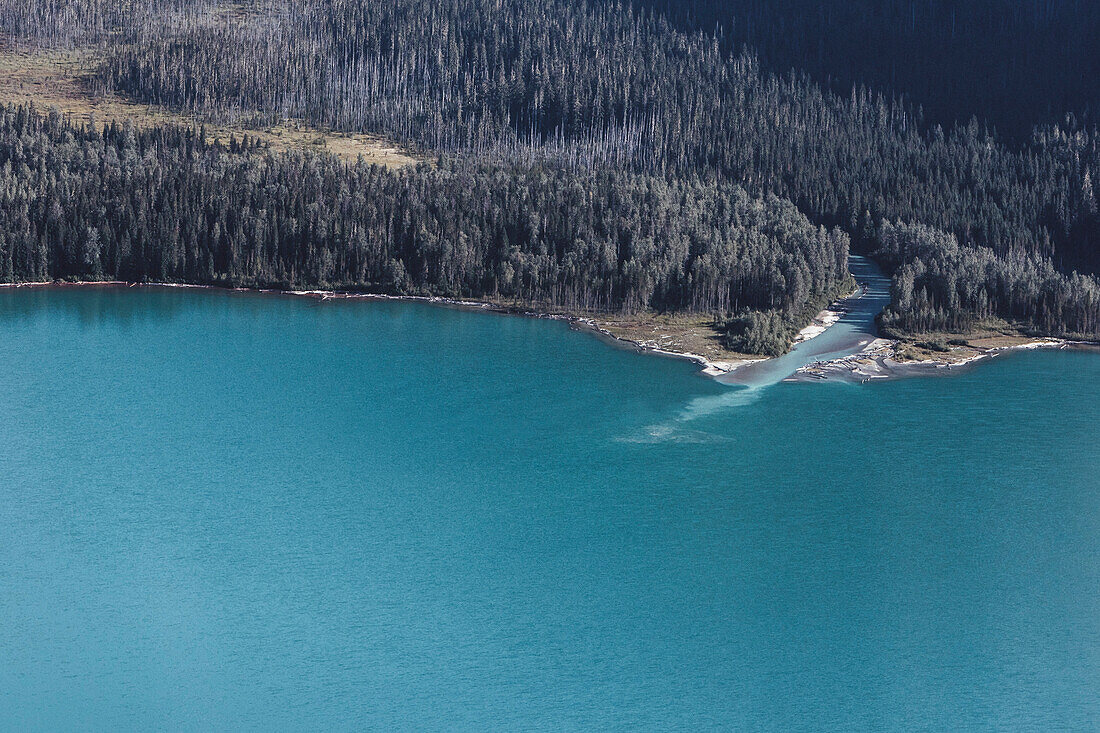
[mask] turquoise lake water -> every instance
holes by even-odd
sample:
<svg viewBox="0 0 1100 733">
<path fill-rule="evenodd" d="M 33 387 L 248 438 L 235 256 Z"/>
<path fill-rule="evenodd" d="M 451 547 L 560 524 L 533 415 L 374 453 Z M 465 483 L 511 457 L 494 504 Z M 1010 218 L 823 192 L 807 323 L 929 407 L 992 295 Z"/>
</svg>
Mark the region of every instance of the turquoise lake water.
<svg viewBox="0 0 1100 733">
<path fill-rule="evenodd" d="M 133 290 L 0 291 L 0 730 L 892 730 L 1096 730 L 1100 717 L 1100 355 L 1068 352 L 1024 353 L 992 361 L 959 376 L 865 384 L 774 384 L 744 402 L 738 390 L 700 376 L 692 364 L 620 350 L 560 323 L 396 303 L 330 301 L 205 291 Z"/>
</svg>

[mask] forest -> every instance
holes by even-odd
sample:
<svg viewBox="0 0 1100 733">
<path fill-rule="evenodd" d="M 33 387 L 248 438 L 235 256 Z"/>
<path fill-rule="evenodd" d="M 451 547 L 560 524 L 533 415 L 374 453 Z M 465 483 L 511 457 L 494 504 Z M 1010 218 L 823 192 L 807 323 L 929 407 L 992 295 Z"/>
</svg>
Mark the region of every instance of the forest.
<svg viewBox="0 0 1100 733">
<path fill-rule="evenodd" d="M 731 3 L 727 12 L 707 2 L 650 4 L 562 0 L 399 0 L 385 3 L 332 0 L 183 3 L 159 0 L 120 17 L 105 0 L 2 2 L 0 22 L 16 42 L 52 45 L 101 44 L 103 60 L 92 81 L 96 89 L 216 120 L 261 125 L 296 117 L 325 128 L 376 133 L 439 158 L 438 165 L 393 175 L 308 156 L 283 160 L 232 150 L 206 152 L 190 183 L 175 182 L 173 192 L 216 179 L 202 196 L 261 197 L 259 182 L 284 170 L 287 201 L 309 201 L 323 209 L 308 236 L 332 237 L 285 256 L 285 244 L 243 260 L 208 242 L 180 260 L 175 240 L 141 240 L 163 256 L 98 263 L 120 276 L 302 284 L 499 296 L 585 309 L 687 309 L 713 312 L 730 324 L 793 323 L 843 279 L 833 255 L 849 246 L 872 255 L 894 276 L 894 301 L 882 322 L 894 331 L 963 330 L 982 318 L 999 317 L 1038 333 L 1097 336 L 1100 223 L 1093 181 L 1100 173 L 1100 142 L 1087 122 L 1091 90 L 1072 89 L 1073 105 L 1051 98 L 1050 109 L 1079 109 L 1079 116 L 1019 111 L 1039 123 L 1021 140 L 999 137 L 987 122 L 950 123 L 965 110 L 947 96 L 933 117 L 898 92 L 921 89 L 848 59 L 849 81 L 868 79 L 875 87 L 820 80 L 835 26 L 847 11 L 821 12 L 805 45 L 773 43 L 794 3 Z M 883 3 L 882 27 L 944 44 L 946 10 L 935 3 Z M 1053 1 L 1008 14 L 988 42 L 1008 47 L 1028 17 L 1062 28 L 1088 26 L 1064 22 L 1076 3 Z M 87 275 L 88 262 L 47 245 L 44 267 L 12 266 L 9 277 Z M 78 224 L 116 252 L 137 236 L 123 227 Z M 232 237 L 282 237 L 284 230 L 244 227 L 249 215 L 225 213 Z M 972 35 L 985 26 L 974 19 L 991 1 L 953 12 L 954 34 Z M 501 215 L 463 215 L 467 188 L 501 204 Z M 795 236 L 741 215 L 750 202 L 791 225 Z M 384 209 L 413 217 L 401 236 L 376 224 Z M 371 204 L 346 206 L 328 193 L 369 186 Z M 592 226 L 575 232 L 558 218 L 579 205 Z M 362 270 L 359 235 L 386 254 Z M 58 157 L 49 156 L 43 176 L 60 175 Z M 440 264 L 460 252 L 483 252 L 448 265 Z M 111 133 L 68 129 L 74 137 Z M 296 165 L 312 175 L 288 175 Z"/>
<path fill-rule="evenodd" d="M 400 294 L 488 298 L 496 301 L 588 312 L 658 309 L 705 313 L 770 312 L 779 334 L 847 287 L 848 235 L 814 225 L 791 204 L 775 197 L 753 198 L 735 184 L 607 172 L 583 173 L 550 168 L 518 169 L 462 162 L 393 170 L 361 163 L 349 166 L 328 156 L 267 154 L 248 139 L 209 144 L 201 132 L 172 127 L 140 132 L 131 126 L 76 127 L 56 114 L 42 116 L 24 106 L 0 111 L 0 281 L 107 279 L 301 289 L 320 288 Z"/>
</svg>

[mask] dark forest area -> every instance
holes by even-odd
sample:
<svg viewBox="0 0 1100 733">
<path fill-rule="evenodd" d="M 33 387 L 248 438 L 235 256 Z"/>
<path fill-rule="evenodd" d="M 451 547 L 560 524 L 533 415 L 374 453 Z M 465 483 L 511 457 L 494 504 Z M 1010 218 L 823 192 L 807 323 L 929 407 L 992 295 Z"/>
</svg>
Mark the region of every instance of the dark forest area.
<svg viewBox="0 0 1100 733">
<path fill-rule="evenodd" d="M 1015 144 L 1027 141 L 1035 124 L 1061 123 L 1067 113 L 1094 125 L 1100 108 L 1100 57 L 1095 44 L 1100 35 L 1100 4 L 1084 0 L 634 0 L 634 6 L 664 15 L 680 30 L 718 31 L 724 47 L 735 51 L 748 44 L 767 66 L 778 71 L 798 69 L 832 90 L 845 94 L 853 85 L 870 87 L 892 96 L 903 95 L 923 110 L 926 123 L 951 125 L 979 118 Z"/>
</svg>

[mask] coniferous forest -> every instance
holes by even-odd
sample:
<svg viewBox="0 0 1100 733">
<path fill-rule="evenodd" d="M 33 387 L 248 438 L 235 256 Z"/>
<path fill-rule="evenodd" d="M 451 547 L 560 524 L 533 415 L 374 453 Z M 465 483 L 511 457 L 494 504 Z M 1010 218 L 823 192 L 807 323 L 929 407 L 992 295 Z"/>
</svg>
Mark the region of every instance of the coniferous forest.
<svg viewBox="0 0 1100 733">
<path fill-rule="evenodd" d="M 490 297 L 540 306 L 590 311 L 635 311 L 647 308 L 720 314 L 745 309 L 805 318 L 800 309 L 833 296 L 847 275 L 848 235 L 813 225 L 791 203 L 771 196 L 756 200 L 735 184 L 611 172 L 589 173 L 550 168 L 518 170 L 459 162 L 392 171 L 376 166 L 343 164 L 330 157 L 266 154 L 247 139 L 211 144 L 198 132 L 177 128 L 137 131 L 131 126 L 77 129 L 54 113 L 43 118 L 25 107 L 0 111 L 0 279 L 19 281 L 93 278 L 279 288 L 317 287 L 396 294 Z"/>
<path fill-rule="evenodd" d="M 765 330 L 784 333 L 845 284 L 848 247 L 871 255 L 894 277 L 893 301 L 882 322 L 899 332 L 964 331 L 974 322 L 995 317 L 1049 335 L 1100 336 L 1100 218 L 1093 182 L 1100 173 L 1100 139 L 1089 122 L 1095 82 L 1067 83 L 1058 64 L 1030 63 L 1028 75 L 1003 76 L 1051 92 L 1044 110 L 991 102 L 983 109 L 966 109 L 983 98 L 964 92 L 984 85 L 981 66 L 916 63 L 891 74 L 854 51 L 843 57 L 846 11 L 802 15 L 801 25 L 783 24 L 802 3 L 608 2 L 565 0 L 330 0 L 185 3 L 159 0 L 132 12 L 106 0 L 0 2 L 0 24 L 13 43 L 63 48 L 95 44 L 102 60 L 89 83 L 97 90 L 227 123 L 260 126 L 297 118 L 321 128 L 382 135 L 432 158 L 433 163 L 395 172 L 312 154 L 277 154 L 245 138 L 211 144 L 199 130 L 91 128 L 24 108 L 5 110 L 0 127 L 0 279 L 119 278 L 503 298 L 538 306 L 600 311 L 691 311 L 774 325 Z M 918 59 L 958 46 L 957 35 L 986 30 L 990 53 L 1011 68 L 1033 47 L 1036 59 L 1071 58 L 1070 38 L 1036 36 L 1023 46 L 1015 42 L 1026 19 L 1063 18 L 1081 3 L 1052 0 L 988 26 L 977 11 L 1011 3 L 987 0 L 953 17 L 950 37 L 941 3 L 894 2 L 878 19 L 875 38 L 929 39 Z M 786 28 L 813 28 L 816 44 Z M 1075 29 L 1087 28 L 1093 13 L 1085 8 Z M 834 76 L 825 62 L 843 64 L 848 74 Z"/>
</svg>

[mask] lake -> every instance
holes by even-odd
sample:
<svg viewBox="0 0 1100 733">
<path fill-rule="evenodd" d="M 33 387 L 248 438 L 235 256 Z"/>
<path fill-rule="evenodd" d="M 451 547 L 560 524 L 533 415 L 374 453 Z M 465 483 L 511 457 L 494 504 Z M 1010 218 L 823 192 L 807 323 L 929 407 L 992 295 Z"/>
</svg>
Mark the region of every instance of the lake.
<svg viewBox="0 0 1100 733">
<path fill-rule="evenodd" d="M 229 292 L 134 288 L 0 291 L 0 728 L 14 730 L 225 730 L 502 729 L 672 730 L 1097 729 L 1100 719 L 1100 355 L 1031 351 L 993 360 L 958 376 L 862 384 L 768 384 L 747 390 L 706 379 L 689 363 L 616 349 L 565 324 L 399 302 L 327 301 Z"/>
</svg>

